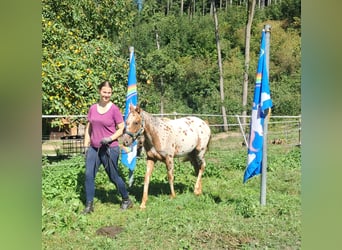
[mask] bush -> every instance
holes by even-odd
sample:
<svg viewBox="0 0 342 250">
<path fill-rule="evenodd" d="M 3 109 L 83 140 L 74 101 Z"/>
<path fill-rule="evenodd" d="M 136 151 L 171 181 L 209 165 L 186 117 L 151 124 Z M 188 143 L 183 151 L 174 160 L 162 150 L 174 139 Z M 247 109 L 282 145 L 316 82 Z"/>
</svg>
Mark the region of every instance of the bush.
<svg viewBox="0 0 342 250">
<path fill-rule="evenodd" d="M 82 178 L 84 174 L 84 162 L 83 157 L 75 157 L 70 160 L 66 160 L 61 162 L 50 165 L 43 165 L 42 178 L 42 232 L 45 234 L 52 234 L 56 232 L 60 232 L 66 229 L 83 230 L 86 224 L 86 219 L 80 215 L 80 211 L 83 207 L 81 200 L 81 195 L 83 188 L 84 179 Z"/>
</svg>

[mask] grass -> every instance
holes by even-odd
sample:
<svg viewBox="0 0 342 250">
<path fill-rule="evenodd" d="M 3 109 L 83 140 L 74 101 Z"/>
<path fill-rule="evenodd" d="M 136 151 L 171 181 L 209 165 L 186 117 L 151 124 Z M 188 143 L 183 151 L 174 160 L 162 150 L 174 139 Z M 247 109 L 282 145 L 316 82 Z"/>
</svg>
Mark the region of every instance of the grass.
<svg viewBox="0 0 342 250">
<path fill-rule="evenodd" d="M 213 142 L 207 156 L 207 167 L 203 180 L 203 195 L 197 197 L 193 193 L 193 188 L 196 178 L 190 165 L 179 160 L 175 161 L 175 190 L 177 195 L 175 199 L 169 199 L 169 186 L 167 181 L 165 167 L 161 164 L 157 164 L 150 185 L 149 199 L 145 210 L 138 209 L 141 200 L 145 167 L 144 159 L 139 159 L 135 174 L 135 183 L 129 190 L 134 203 L 134 208 L 123 212 L 119 210 L 120 199 L 114 186 L 110 183 L 102 168 L 97 177 L 96 182 L 95 213 L 86 216 L 79 215 L 84 207 L 84 163 L 81 156 L 52 163 L 45 159 L 43 168 L 42 227 L 42 249 L 194 249 L 301 249 L 301 236 L 300 163 L 300 148 L 286 145 L 269 145 L 268 151 L 267 200 L 266 206 L 259 206 L 260 186 L 260 176 L 253 177 L 245 184 L 241 184 L 246 161 L 246 148 L 241 147 L 240 140 L 230 141 L 228 150 L 226 145 L 229 138 L 221 138 Z M 107 225 L 120 229 L 116 235 L 110 237 L 97 234 L 97 230 Z M 123 176 L 127 177 L 126 168 L 121 168 Z"/>
</svg>

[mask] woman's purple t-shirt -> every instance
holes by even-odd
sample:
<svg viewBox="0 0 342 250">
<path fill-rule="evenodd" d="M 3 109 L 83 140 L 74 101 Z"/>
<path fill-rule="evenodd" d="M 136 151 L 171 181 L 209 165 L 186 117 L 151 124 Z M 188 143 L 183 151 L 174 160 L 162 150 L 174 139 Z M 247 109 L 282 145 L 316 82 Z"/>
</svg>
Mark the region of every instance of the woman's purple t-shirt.
<svg viewBox="0 0 342 250">
<path fill-rule="evenodd" d="M 116 132 L 116 128 L 117 124 L 124 122 L 123 117 L 118 107 L 113 103 L 107 112 L 100 114 L 97 110 L 97 104 L 93 104 L 90 108 L 88 114 L 88 121 L 90 122 L 91 126 L 90 144 L 94 147 L 99 148 L 101 145 L 100 141 L 105 137 L 108 137 L 112 135 Z M 110 145 L 112 147 L 119 145 L 118 140 L 114 140 Z"/>
</svg>

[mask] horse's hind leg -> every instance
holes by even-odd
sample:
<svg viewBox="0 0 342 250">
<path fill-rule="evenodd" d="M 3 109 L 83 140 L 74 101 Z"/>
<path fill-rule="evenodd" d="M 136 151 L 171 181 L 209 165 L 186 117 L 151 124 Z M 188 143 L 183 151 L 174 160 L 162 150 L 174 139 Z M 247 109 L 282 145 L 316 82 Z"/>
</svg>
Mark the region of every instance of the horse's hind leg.
<svg viewBox="0 0 342 250">
<path fill-rule="evenodd" d="M 199 195 L 202 194 L 202 176 L 205 170 L 206 164 L 204 157 L 205 154 L 208 147 L 209 142 L 210 138 L 210 128 L 203 122 L 202 126 L 201 127 L 205 130 L 199 130 L 201 131 L 195 150 L 191 153 L 190 158 L 191 158 L 191 162 L 195 169 L 195 174 L 197 174 L 197 179 L 195 184 L 194 191 L 195 195 Z"/>
<path fill-rule="evenodd" d="M 194 191 L 195 195 L 201 195 L 202 193 L 202 176 L 204 172 L 206 163 L 205 162 L 204 158 L 201 158 L 197 156 L 197 157 L 192 159 L 191 162 L 194 167 L 195 171 L 196 176 L 197 174 L 197 179 L 195 184 Z"/>
<path fill-rule="evenodd" d="M 167 156 L 169 157 L 166 157 L 165 161 L 168 177 L 168 179 L 170 187 L 171 194 L 171 198 L 173 198 L 177 195 L 175 195 L 174 186 L 174 158 L 171 156 Z"/>
</svg>

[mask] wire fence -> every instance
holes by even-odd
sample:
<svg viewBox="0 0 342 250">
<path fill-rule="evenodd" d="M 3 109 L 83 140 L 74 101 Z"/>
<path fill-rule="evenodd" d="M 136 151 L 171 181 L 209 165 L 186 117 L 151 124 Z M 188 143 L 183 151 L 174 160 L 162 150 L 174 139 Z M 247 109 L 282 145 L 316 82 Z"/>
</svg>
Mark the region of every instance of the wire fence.
<svg viewBox="0 0 342 250">
<path fill-rule="evenodd" d="M 83 142 L 86 119 L 86 115 L 71 115 L 67 116 L 59 115 L 42 115 L 42 151 L 43 155 L 69 155 L 78 154 L 83 152 Z M 222 115 L 203 114 L 190 114 L 173 112 L 165 114 L 152 114 L 153 116 L 174 119 L 189 116 L 196 116 L 206 121 L 210 126 L 214 138 L 224 138 L 229 136 L 229 141 L 227 138 L 227 147 L 231 146 L 238 141 L 238 144 L 247 146 L 251 116 L 233 115 L 227 115 L 227 130 L 225 130 L 224 120 Z M 301 115 L 295 116 L 271 116 L 268 123 L 268 141 L 273 144 L 281 144 L 287 146 L 296 146 L 301 145 Z"/>
</svg>

